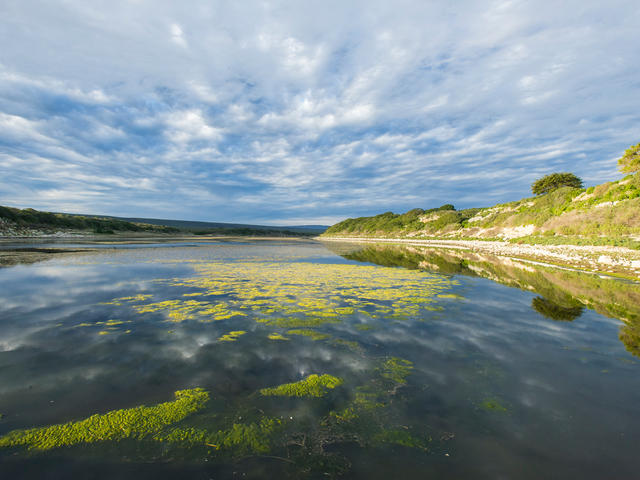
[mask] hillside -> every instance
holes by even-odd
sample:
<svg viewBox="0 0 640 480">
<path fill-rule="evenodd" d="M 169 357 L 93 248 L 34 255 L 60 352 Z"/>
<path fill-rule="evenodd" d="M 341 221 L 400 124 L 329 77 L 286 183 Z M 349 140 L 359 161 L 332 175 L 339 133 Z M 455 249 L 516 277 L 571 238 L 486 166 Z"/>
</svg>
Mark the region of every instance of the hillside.
<svg viewBox="0 0 640 480">
<path fill-rule="evenodd" d="M 427 238 L 462 239 L 499 239 L 525 243 L 619 245 L 640 249 L 640 173 L 612 182 L 608 182 L 588 189 L 563 187 L 544 195 L 484 208 L 454 210 L 452 204 L 426 210 L 417 208 L 400 215 L 388 212 L 372 217 L 350 218 L 330 227 L 323 236 L 332 237 Z"/>
<path fill-rule="evenodd" d="M 71 231 L 84 233 L 88 232 L 100 234 L 112 234 L 118 232 L 142 232 L 166 234 L 179 232 L 177 228 L 141 223 L 135 223 L 113 218 L 103 218 L 88 216 L 72 215 L 40 211 L 28 208 L 22 209 L 0 206 L 0 236 L 36 236 L 40 234 L 52 234 L 58 232 Z"/>
<path fill-rule="evenodd" d="M 107 216 L 57 213 L 40 211 L 28 208 L 22 209 L 0 206 L 0 236 L 14 237 L 19 236 L 35 236 L 71 233 L 82 233 L 107 234 L 136 232 L 154 234 L 223 235 L 232 236 L 299 236 L 316 235 L 325 231 L 326 227 L 314 225 L 306 225 L 290 227 L 187 221 L 138 218 L 126 218 Z"/>
<path fill-rule="evenodd" d="M 281 232 L 290 232 L 304 234 L 321 234 L 329 227 L 320 225 L 273 226 L 246 224 L 181 220 L 146 218 L 124 217 L 118 217 L 97 215 L 96 218 L 115 219 L 129 222 L 174 227 L 184 231 L 191 231 L 195 232 L 208 231 L 233 230 L 241 231 L 248 230 L 254 231 Z"/>
</svg>

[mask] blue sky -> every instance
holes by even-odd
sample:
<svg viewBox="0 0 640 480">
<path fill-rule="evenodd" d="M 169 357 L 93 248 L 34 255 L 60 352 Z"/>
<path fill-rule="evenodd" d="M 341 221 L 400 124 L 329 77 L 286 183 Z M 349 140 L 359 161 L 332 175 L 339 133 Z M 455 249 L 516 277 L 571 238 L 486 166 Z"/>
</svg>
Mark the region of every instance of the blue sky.
<svg viewBox="0 0 640 480">
<path fill-rule="evenodd" d="M 640 4 L 636 1 L 433 1 L 242 1 L 238 2 L 134 0 L 124 1 L 60 1 L 2 0 L 0 10 L 0 204 L 54 211 L 268 224 L 331 224 L 343 218 L 452 203 L 459 208 L 487 205 L 527 197 L 532 180 L 555 171 L 573 171 L 589 185 L 619 178 L 615 161 L 629 145 L 640 142 Z"/>
</svg>

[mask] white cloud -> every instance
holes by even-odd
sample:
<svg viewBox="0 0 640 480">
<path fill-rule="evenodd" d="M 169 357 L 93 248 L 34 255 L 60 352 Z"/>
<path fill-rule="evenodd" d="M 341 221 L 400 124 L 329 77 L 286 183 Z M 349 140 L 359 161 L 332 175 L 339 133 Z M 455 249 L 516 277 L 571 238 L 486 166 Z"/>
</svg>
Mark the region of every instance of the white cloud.
<svg viewBox="0 0 640 480">
<path fill-rule="evenodd" d="M 201 111 L 197 109 L 189 109 L 180 111 L 172 112 L 166 116 L 166 124 L 168 127 L 166 134 L 172 141 L 179 142 L 187 142 L 195 140 L 205 140 L 216 141 L 222 139 L 223 130 L 208 125 Z"/>
</svg>

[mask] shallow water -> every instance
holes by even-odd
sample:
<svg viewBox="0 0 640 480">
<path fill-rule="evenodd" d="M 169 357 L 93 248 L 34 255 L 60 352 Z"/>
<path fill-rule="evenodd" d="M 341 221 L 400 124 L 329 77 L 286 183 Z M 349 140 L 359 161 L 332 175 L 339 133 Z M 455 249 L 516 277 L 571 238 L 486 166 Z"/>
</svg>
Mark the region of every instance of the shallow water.
<svg viewBox="0 0 640 480">
<path fill-rule="evenodd" d="M 112 245 L 108 248 L 0 270 L 0 474 L 23 478 L 173 478 L 179 474 L 197 478 L 343 477 L 348 478 L 633 478 L 637 473 L 635 456 L 640 439 L 639 288 L 637 284 L 468 254 L 405 247 L 340 245 L 298 241 L 226 242 L 190 244 Z M 201 388 L 209 399 L 184 406 L 173 392 Z M 48 428 L 100 414 L 83 423 Z"/>
</svg>

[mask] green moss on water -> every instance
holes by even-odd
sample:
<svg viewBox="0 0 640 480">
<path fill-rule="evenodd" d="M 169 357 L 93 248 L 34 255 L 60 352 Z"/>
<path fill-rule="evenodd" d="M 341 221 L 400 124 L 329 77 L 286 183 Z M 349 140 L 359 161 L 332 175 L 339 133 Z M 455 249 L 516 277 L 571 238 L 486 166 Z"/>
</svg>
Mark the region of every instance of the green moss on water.
<svg viewBox="0 0 640 480">
<path fill-rule="evenodd" d="M 489 411 L 502 412 L 507 412 L 508 410 L 506 407 L 501 404 L 498 400 L 493 398 L 488 398 L 490 399 L 486 399 L 481 403 L 481 407 L 485 410 Z"/>
<path fill-rule="evenodd" d="M 239 336 L 246 334 L 246 331 L 232 331 L 227 334 L 223 335 L 217 339 L 220 341 L 224 341 L 229 342 L 236 341 Z"/>
<path fill-rule="evenodd" d="M 360 331 L 368 331 L 374 328 L 372 325 L 366 324 L 357 324 L 355 328 Z"/>
<path fill-rule="evenodd" d="M 335 338 L 332 343 L 336 345 L 341 346 L 348 348 L 348 349 L 358 353 L 362 353 L 362 348 L 358 342 L 354 341 L 344 340 L 346 339 Z"/>
<path fill-rule="evenodd" d="M 260 389 L 260 393 L 265 396 L 289 396 L 302 397 L 306 396 L 315 397 L 321 397 L 325 395 L 329 389 L 333 389 L 342 384 L 343 379 L 327 374 L 319 375 L 313 374 L 300 381 L 281 385 L 276 387 Z"/>
<path fill-rule="evenodd" d="M 432 440 L 430 437 L 422 438 L 413 435 L 406 429 L 393 429 L 389 430 L 384 430 L 373 436 L 373 443 L 384 444 L 394 444 L 410 448 L 414 448 L 426 451 L 428 450 L 429 444 Z"/>
<path fill-rule="evenodd" d="M 405 384 L 407 376 L 411 373 L 413 366 L 412 362 L 396 357 L 391 357 L 385 361 L 380 368 L 380 372 L 382 377 L 391 381 L 397 384 Z"/>
<path fill-rule="evenodd" d="M 279 333 L 272 333 L 268 335 L 269 340 L 274 340 L 287 341 L 290 339 L 286 337 Z"/>
<path fill-rule="evenodd" d="M 154 440 L 189 447 L 201 446 L 228 452 L 234 455 L 244 455 L 252 453 L 266 453 L 270 451 L 273 437 L 283 423 L 280 419 L 266 417 L 257 422 L 245 424 L 235 423 L 228 429 L 215 431 L 193 428 L 176 428 L 166 434 L 154 436 Z"/>
<path fill-rule="evenodd" d="M 169 425 L 176 423 L 193 413 L 203 408 L 209 399 L 209 393 L 200 388 L 175 391 L 176 400 L 149 407 L 143 406 L 112 411 L 105 414 L 96 414 L 86 419 L 53 426 L 11 431 L 0 438 L 0 447 L 12 447 L 23 446 L 31 449 L 44 450 L 86 443 L 92 443 L 109 440 L 114 441 L 130 438 L 141 439 L 155 435 Z"/>
<path fill-rule="evenodd" d="M 310 338 L 315 341 L 322 340 L 330 338 L 330 335 L 318 332 L 313 330 L 307 329 L 293 329 L 286 332 L 290 335 L 295 335 L 306 336 Z"/>
<path fill-rule="evenodd" d="M 258 322 L 277 327 L 284 328 L 309 327 L 317 327 L 332 323 L 337 323 L 338 319 L 330 317 L 331 318 L 321 318 L 317 317 L 311 318 L 304 318 L 291 317 L 287 318 L 259 319 Z"/>
</svg>

